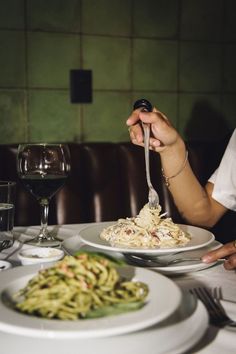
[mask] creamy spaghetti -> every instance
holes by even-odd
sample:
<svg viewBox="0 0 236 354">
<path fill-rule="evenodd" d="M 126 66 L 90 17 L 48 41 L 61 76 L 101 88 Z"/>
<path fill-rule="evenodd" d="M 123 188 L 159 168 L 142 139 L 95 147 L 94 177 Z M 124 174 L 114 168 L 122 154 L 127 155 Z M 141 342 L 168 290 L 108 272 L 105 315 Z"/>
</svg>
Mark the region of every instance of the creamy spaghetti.
<svg viewBox="0 0 236 354">
<path fill-rule="evenodd" d="M 144 301 L 148 293 L 148 286 L 141 282 L 122 279 L 119 274 L 117 268 L 111 260 L 98 254 L 88 253 L 83 252 L 74 257 L 72 256 L 67 256 L 61 261 L 49 268 L 41 270 L 28 283 L 28 284 L 15 295 L 16 303 L 16 307 L 19 311 L 49 319 L 53 318 L 65 320 L 74 320 L 112 315 L 124 312 L 136 310 L 144 305 Z"/>
<path fill-rule="evenodd" d="M 147 203 L 141 210 L 137 217 L 123 219 L 119 219 L 117 223 L 111 226 L 106 228 L 101 232 L 100 237 L 108 242 L 113 246 L 121 246 L 129 248 L 152 248 L 167 248 L 177 246 L 184 246 L 190 241 L 190 235 L 181 230 L 179 226 L 173 222 L 171 218 L 166 218 L 164 214 L 160 214 L 161 210 L 161 207 L 155 208 L 149 208 Z"/>
</svg>

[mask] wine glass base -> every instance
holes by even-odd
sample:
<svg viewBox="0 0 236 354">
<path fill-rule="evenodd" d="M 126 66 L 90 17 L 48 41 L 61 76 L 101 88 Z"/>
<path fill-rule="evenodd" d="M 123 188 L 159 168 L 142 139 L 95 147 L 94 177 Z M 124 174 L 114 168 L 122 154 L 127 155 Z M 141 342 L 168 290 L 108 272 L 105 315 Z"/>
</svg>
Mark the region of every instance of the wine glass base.
<svg viewBox="0 0 236 354">
<path fill-rule="evenodd" d="M 57 247 L 61 245 L 61 241 L 56 239 L 40 239 L 37 237 L 35 238 L 28 241 L 27 240 L 27 244 L 33 245 L 37 247 Z"/>
</svg>

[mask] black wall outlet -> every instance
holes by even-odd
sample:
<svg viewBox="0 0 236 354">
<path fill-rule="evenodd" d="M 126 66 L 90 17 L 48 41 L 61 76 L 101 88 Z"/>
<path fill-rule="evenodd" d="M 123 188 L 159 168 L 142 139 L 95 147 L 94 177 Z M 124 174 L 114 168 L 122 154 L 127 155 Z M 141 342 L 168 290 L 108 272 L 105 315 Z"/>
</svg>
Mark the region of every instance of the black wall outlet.
<svg viewBox="0 0 236 354">
<path fill-rule="evenodd" d="M 92 70 L 71 69 L 73 70 L 70 70 L 70 97 L 71 103 L 91 103 L 92 101 Z"/>
</svg>

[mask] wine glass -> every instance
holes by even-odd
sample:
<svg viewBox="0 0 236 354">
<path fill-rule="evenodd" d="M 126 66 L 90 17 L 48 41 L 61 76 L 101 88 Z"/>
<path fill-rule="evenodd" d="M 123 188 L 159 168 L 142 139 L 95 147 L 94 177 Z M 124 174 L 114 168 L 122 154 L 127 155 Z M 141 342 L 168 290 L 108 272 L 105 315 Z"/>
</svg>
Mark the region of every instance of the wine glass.
<svg viewBox="0 0 236 354">
<path fill-rule="evenodd" d="M 22 182 L 25 188 L 29 190 L 38 201 L 41 209 L 41 228 L 39 234 L 32 240 L 27 243 L 39 246 L 48 246 L 55 247 L 60 245 L 60 241 L 54 238 L 50 233 L 48 229 L 48 218 L 49 204 L 50 200 L 55 194 L 64 184 L 69 173 L 70 169 L 70 155 L 68 146 L 64 144 L 42 143 L 34 144 L 29 143 L 27 144 L 20 144 L 18 148 L 17 161 L 17 167 L 18 175 Z"/>
</svg>

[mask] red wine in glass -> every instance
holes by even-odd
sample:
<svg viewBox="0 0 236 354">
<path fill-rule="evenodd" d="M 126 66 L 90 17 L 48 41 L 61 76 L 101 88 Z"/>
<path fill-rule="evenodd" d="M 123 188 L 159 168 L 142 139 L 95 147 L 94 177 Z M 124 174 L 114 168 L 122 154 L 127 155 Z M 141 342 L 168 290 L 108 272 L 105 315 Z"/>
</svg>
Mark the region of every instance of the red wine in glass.
<svg viewBox="0 0 236 354">
<path fill-rule="evenodd" d="M 23 176 L 21 177 L 21 181 L 25 188 L 29 190 L 35 197 L 38 200 L 43 199 L 41 198 L 51 199 L 51 197 L 55 195 L 58 190 L 64 185 L 67 177 L 66 176 L 54 175 L 45 175 L 47 176 L 39 175 L 26 175 L 28 176 Z"/>
<path fill-rule="evenodd" d="M 70 170 L 70 155 L 68 147 L 66 144 L 54 144 L 46 143 L 44 144 L 20 144 L 18 148 L 17 161 L 17 168 L 18 174 L 24 186 L 39 202 L 41 209 L 41 229 L 38 235 L 32 240 L 29 243 L 39 246 L 57 246 L 61 243 L 53 237 L 48 230 L 48 218 L 49 204 L 50 200 L 65 183 Z"/>
</svg>

